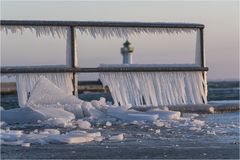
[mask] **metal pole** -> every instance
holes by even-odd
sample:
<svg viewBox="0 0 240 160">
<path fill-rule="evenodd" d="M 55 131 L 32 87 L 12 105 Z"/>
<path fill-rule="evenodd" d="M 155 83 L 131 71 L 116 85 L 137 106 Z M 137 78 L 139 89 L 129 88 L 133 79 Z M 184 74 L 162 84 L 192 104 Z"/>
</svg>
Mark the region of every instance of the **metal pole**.
<svg viewBox="0 0 240 160">
<path fill-rule="evenodd" d="M 70 56 L 71 60 L 71 66 L 72 68 L 76 68 L 77 66 L 76 62 L 77 58 L 76 43 L 75 30 L 73 26 L 70 27 L 71 37 L 71 58 Z M 78 96 L 78 80 L 77 76 L 75 72 L 73 72 L 73 95 Z"/>
<path fill-rule="evenodd" d="M 208 68 L 206 67 L 128 67 L 120 67 L 92 68 L 77 68 L 79 67 L 72 68 L 70 65 L 69 67 L 63 66 L 62 67 L 60 66 L 51 67 L 45 66 L 37 67 L 39 66 L 31 66 L 23 67 L 25 66 L 20 66 L 18 67 L 1 67 L 0 70 L 1 74 L 8 74 L 27 73 L 73 73 L 77 72 L 78 73 L 90 73 L 109 72 L 197 72 L 197 71 L 201 72 L 208 71 Z"/>
<path fill-rule="evenodd" d="M 205 67 L 205 60 L 204 45 L 204 33 L 203 29 L 200 29 L 200 48 L 201 52 L 200 50 L 201 56 L 201 67 Z"/>
<path fill-rule="evenodd" d="M 200 30 L 200 45 L 201 61 L 201 67 L 204 68 L 206 64 L 205 63 L 205 58 L 204 43 L 204 30 L 202 27 Z M 203 78 L 205 82 L 203 87 L 204 89 L 205 94 L 207 95 L 208 91 L 207 84 L 207 76 L 206 71 L 202 71 Z M 203 100 L 203 101 L 206 105 L 207 103 L 208 102 Z"/>
</svg>

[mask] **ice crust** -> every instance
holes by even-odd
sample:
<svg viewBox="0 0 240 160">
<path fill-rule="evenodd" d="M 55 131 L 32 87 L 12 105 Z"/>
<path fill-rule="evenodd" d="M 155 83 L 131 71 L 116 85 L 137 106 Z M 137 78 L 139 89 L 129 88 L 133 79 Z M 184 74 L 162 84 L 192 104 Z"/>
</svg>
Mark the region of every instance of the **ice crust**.
<svg viewBox="0 0 240 160">
<path fill-rule="evenodd" d="M 160 135 L 161 133 L 159 128 L 163 127 L 167 128 L 171 128 L 171 124 L 167 121 L 185 120 L 180 117 L 180 112 L 169 111 L 160 109 L 151 109 L 146 112 L 141 112 L 129 108 L 132 106 L 115 106 L 107 104 L 105 98 L 100 98 L 100 100 L 94 100 L 90 102 L 83 101 L 65 92 L 47 78 L 41 75 L 31 91 L 30 97 L 25 106 L 20 108 L 7 110 L 1 109 L 1 132 L 0 136 L 2 145 L 19 145 L 25 147 L 30 147 L 33 145 L 38 144 L 42 145 L 52 143 L 77 144 L 83 143 L 107 141 L 117 142 L 125 140 L 125 133 L 121 133 L 110 135 L 102 135 L 101 130 L 96 130 L 96 127 L 101 126 L 106 129 L 110 129 L 118 125 L 135 125 L 140 127 L 150 125 L 157 127 L 154 133 Z M 192 127 L 199 129 L 204 126 L 204 122 L 197 120 L 187 121 L 187 123 Z M 29 132 L 23 130 L 28 126 L 39 126 L 39 128 Z M 13 126 L 17 126 L 15 130 Z"/>
</svg>

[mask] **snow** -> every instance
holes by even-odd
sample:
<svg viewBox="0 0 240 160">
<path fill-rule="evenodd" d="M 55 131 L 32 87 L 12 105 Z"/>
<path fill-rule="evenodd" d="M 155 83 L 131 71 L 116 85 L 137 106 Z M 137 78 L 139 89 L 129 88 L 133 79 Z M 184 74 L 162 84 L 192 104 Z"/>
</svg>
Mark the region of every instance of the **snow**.
<svg viewBox="0 0 240 160">
<path fill-rule="evenodd" d="M 103 72 L 99 73 L 99 77 L 104 86 L 108 86 L 112 95 L 114 101 L 114 105 L 129 106 L 129 105 L 138 106 L 154 106 L 171 105 L 194 104 L 202 104 L 207 102 L 207 96 L 204 90 L 205 82 L 202 75 L 202 72 L 132 72 L 134 73 L 126 72 Z"/>
</svg>

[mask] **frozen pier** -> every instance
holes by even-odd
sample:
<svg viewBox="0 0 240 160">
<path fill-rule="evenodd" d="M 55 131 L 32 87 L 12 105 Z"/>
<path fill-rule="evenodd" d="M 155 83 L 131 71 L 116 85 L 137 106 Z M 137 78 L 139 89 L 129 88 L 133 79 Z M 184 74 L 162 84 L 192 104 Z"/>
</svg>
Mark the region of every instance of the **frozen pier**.
<svg viewBox="0 0 240 160">
<path fill-rule="evenodd" d="M 72 21 L 33 21 L 1 20 L 1 31 L 8 33 L 15 33 L 17 32 L 24 33 L 24 30 L 30 30 L 38 36 L 46 35 L 54 37 L 66 38 L 66 65 L 60 66 L 16 66 L 1 67 L 1 74 L 16 76 L 17 84 L 17 91 L 19 104 L 22 108 L 27 102 L 28 98 L 40 76 L 44 76 L 58 87 L 63 90 L 68 94 L 78 95 L 78 73 L 99 73 L 99 78 L 103 84 L 103 86 L 107 86 L 112 95 L 114 101 L 114 105 L 119 106 L 154 106 L 169 105 L 174 106 L 207 104 L 207 73 L 208 69 L 205 65 L 204 40 L 204 25 L 191 23 L 168 23 L 126 22 L 106 22 Z M 119 38 L 128 38 L 129 36 L 141 34 L 158 34 L 165 33 L 176 36 L 182 33 L 194 33 L 196 36 L 195 61 L 193 64 L 156 64 L 136 65 L 132 64 L 128 65 L 101 65 L 96 68 L 83 68 L 78 64 L 76 34 L 77 29 L 81 33 L 85 33 L 95 38 L 99 37 L 106 38 L 118 37 Z"/>
</svg>

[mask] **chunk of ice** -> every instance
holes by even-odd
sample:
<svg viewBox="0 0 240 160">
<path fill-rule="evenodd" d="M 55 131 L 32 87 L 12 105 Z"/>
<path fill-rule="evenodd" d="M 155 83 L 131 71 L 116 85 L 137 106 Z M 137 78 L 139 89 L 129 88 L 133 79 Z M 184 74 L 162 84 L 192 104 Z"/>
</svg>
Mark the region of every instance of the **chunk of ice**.
<svg viewBox="0 0 240 160">
<path fill-rule="evenodd" d="M 110 137 L 109 140 L 114 141 L 123 141 L 124 140 L 124 136 L 122 132 L 121 134 L 120 134 L 113 136 Z"/>
<path fill-rule="evenodd" d="M 84 129 L 90 129 L 91 127 L 91 123 L 87 121 L 81 120 L 77 120 L 76 122 L 79 127 L 79 128 Z"/>
</svg>

